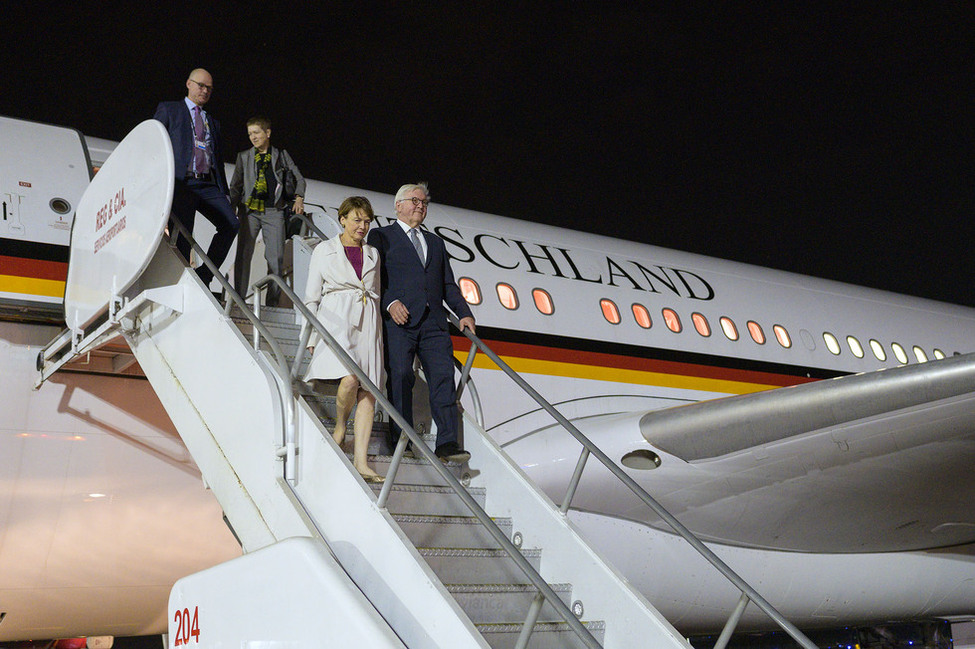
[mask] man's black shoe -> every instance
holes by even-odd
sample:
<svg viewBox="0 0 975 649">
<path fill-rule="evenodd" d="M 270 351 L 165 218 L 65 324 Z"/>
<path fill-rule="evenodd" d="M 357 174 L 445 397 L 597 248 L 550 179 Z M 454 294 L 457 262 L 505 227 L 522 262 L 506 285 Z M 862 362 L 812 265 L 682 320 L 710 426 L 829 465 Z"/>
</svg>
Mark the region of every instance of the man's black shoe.
<svg viewBox="0 0 975 649">
<path fill-rule="evenodd" d="M 471 454 L 463 449 L 455 442 L 449 442 L 437 447 L 435 451 L 436 456 L 445 462 L 450 462 L 461 463 L 466 462 L 470 459 Z"/>
</svg>

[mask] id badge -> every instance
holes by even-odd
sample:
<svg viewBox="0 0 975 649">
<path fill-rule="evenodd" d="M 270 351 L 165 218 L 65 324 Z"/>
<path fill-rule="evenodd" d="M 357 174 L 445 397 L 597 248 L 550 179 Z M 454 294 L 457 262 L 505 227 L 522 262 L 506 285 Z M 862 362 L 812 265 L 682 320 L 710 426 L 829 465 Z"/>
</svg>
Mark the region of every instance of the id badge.
<svg viewBox="0 0 975 649">
<path fill-rule="evenodd" d="M 196 141 L 195 139 L 195 145 L 197 149 L 206 150 L 207 144 L 205 140 L 203 141 L 197 139 Z"/>
</svg>

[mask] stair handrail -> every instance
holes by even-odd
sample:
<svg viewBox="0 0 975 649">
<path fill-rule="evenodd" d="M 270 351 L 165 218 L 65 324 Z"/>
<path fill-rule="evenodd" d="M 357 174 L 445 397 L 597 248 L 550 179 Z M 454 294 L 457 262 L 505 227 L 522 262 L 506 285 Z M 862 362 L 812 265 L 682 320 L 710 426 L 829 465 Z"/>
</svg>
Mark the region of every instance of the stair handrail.
<svg viewBox="0 0 975 649">
<path fill-rule="evenodd" d="M 715 649 L 723 649 L 748 602 L 752 601 L 799 644 L 807 649 L 819 649 L 816 645 L 736 573 L 694 534 L 628 475 L 596 445 L 506 363 L 477 336 L 468 329 L 460 329 L 462 333 L 471 341 L 472 345 L 460 379 L 462 385 L 468 381 L 474 355 L 480 350 L 581 444 L 583 448 L 560 508 L 563 515 L 567 513 L 589 456 L 594 456 L 621 482 L 682 537 L 742 593 L 738 606 L 732 613 L 720 637 L 724 644 L 715 644 Z M 460 330 L 459 320 L 452 314 L 448 314 L 449 321 Z"/>
<path fill-rule="evenodd" d="M 307 212 L 303 213 L 290 212 L 291 218 L 298 218 L 306 227 L 312 231 L 323 241 L 329 238 L 314 222 L 307 214 Z M 319 207 L 324 211 L 326 210 L 325 206 L 319 204 L 309 203 L 305 203 L 305 207 L 310 206 Z"/>
<path fill-rule="evenodd" d="M 345 367 L 359 380 L 359 384 L 373 395 L 379 404 L 402 430 L 377 502 L 380 509 L 386 509 L 386 504 L 399 465 L 408 442 L 413 441 L 413 451 L 422 455 L 465 504 L 493 538 L 502 548 L 586 646 L 592 649 L 602 649 L 601 645 L 528 561 L 457 479 L 428 447 L 420 435 L 405 419 L 382 392 L 339 344 L 319 320 L 280 276 L 269 274 L 253 283 L 252 287 L 256 296 L 272 283 L 276 283 L 304 318 L 307 327 L 313 328 Z M 296 366 L 300 361 L 303 349 L 299 349 L 295 359 Z M 532 631 L 527 629 L 531 614 L 526 623 L 527 634 L 523 631 L 526 641 Z"/>
<path fill-rule="evenodd" d="M 324 326 L 284 280 L 278 276 L 270 274 L 252 284 L 256 294 L 272 283 L 277 284 L 304 318 L 307 329 L 313 328 L 345 367 L 359 380 L 360 385 L 372 394 L 380 405 L 402 430 L 377 502 L 378 507 L 384 509 L 407 443 L 412 441 L 414 452 L 422 455 L 439 475 L 447 483 L 538 590 L 586 645 L 592 649 L 602 648 L 598 642 L 547 583 L 457 479 L 444 465 L 427 446 L 422 437 L 404 418 L 383 393 L 335 340 Z M 304 350 L 302 342 L 295 359 L 295 367 L 300 363 Z"/>
</svg>

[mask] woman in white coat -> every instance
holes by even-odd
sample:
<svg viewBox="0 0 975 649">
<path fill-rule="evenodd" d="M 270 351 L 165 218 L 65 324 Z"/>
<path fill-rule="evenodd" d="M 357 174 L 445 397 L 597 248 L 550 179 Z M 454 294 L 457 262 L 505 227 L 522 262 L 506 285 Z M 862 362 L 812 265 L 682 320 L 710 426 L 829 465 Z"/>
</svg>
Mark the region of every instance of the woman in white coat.
<svg viewBox="0 0 975 649">
<path fill-rule="evenodd" d="M 375 214 L 367 198 L 354 196 L 344 200 L 339 209 L 339 221 L 343 228 L 341 235 L 322 242 L 313 250 L 305 295 L 305 303 L 336 341 L 351 357 L 376 386 L 384 385 L 383 353 L 379 307 L 380 280 L 378 251 L 364 241 Z M 367 482 L 380 483 L 384 480 L 367 465 L 367 450 L 372 428 L 376 397 L 360 387 L 359 382 L 313 330 L 307 346 L 313 353 L 305 381 L 341 379 L 336 396 L 336 424 L 332 437 L 341 446 L 344 440 L 349 413 L 355 403 L 353 464 Z"/>
</svg>

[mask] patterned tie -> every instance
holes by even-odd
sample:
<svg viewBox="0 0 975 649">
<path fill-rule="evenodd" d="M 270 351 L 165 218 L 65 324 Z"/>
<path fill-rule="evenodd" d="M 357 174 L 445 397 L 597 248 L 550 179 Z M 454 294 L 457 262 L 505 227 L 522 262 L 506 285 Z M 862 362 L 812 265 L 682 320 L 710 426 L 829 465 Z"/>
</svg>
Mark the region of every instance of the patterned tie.
<svg viewBox="0 0 975 649">
<path fill-rule="evenodd" d="M 210 170 L 207 159 L 206 150 L 199 148 L 194 142 L 194 166 L 197 173 L 206 173 Z M 194 105 L 194 129 L 196 141 L 205 142 L 206 135 L 200 107 Z"/>
<path fill-rule="evenodd" d="M 422 265 L 425 265 L 425 258 L 421 244 L 419 240 L 418 228 L 414 228 L 410 230 L 410 235 L 414 248 L 415 248 Z"/>
</svg>

